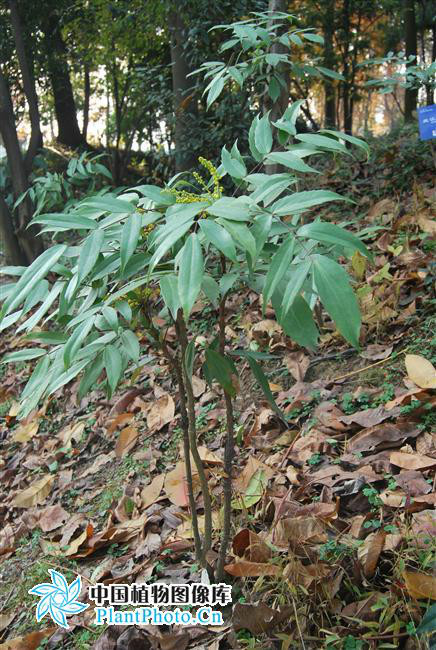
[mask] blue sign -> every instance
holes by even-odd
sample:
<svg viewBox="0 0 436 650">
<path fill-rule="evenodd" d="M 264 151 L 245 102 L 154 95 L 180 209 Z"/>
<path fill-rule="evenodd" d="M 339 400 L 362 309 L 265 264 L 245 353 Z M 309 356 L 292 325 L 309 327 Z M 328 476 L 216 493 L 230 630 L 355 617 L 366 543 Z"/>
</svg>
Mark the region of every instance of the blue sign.
<svg viewBox="0 0 436 650">
<path fill-rule="evenodd" d="M 432 105 L 418 108 L 418 115 L 420 138 L 422 140 L 428 140 L 436 138 L 436 105 Z"/>
</svg>

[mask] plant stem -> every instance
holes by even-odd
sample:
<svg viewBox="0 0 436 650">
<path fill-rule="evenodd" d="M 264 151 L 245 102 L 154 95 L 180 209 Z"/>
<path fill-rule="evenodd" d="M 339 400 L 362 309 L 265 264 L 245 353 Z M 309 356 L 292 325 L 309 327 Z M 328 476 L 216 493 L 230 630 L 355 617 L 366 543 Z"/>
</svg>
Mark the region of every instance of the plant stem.
<svg viewBox="0 0 436 650">
<path fill-rule="evenodd" d="M 202 559 L 201 562 L 202 566 L 206 568 L 206 553 L 210 550 L 212 543 L 212 514 L 211 497 L 203 464 L 198 451 L 195 412 L 195 401 L 191 379 L 188 375 L 186 370 L 185 357 L 188 344 L 186 325 L 181 310 L 179 310 L 176 323 L 177 332 L 181 347 L 183 375 L 187 406 L 188 427 L 190 450 L 198 473 L 204 502 L 205 524 Z"/>
<path fill-rule="evenodd" d="M 200 564 L 204 564 L 204 551 L 202 546 L 197 513 L 193 486 L 192 469 L 191 465 L 189 431 L 189 421 L 186 400 L 185 387 L 183 379 L 182 364 L 179 358 L 171 353 L 165 340 L 160 339 L 158 331 L 150 321 L 150 333 L 161 349 L 170 366 L 170 369 L 175 377 L 179 392 L 181 422 L 181 426 L 183 434 L 183 443 L 187 485 L 189 504 L 190 504 L 196 559 Z"/>
<path fill-rule="evenodd" d="M 233 405 L 231 397 L 225 390 L 224 392 L 226 415 L 226 426 L 227 430 L 226 435 L 224 459 L 223 500 L 223 525 L 216 574 L 219 581 L 224 580 L 224 568 L 227 551 L 230 539 L 231 525 L 232 472 L 234 456 L 234 420 Z M 225 349 L 225 308 L 226 296 L 224 295 L 221 300 L 219 306 L 219 350 L 221 355 L 224 355 Z M 225 272 L 225 259 L 221 255 L 221 263 L 223 275 Z"/>
</svg>

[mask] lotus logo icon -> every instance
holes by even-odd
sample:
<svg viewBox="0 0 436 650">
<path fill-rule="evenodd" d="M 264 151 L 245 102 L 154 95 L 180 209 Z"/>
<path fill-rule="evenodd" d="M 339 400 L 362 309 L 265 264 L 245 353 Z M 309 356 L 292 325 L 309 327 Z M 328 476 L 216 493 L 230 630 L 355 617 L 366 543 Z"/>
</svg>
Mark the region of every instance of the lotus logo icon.
<svg viewBox="0 0 436 650">
<path fill-rule="evenodd" d="M 67 629 L 69 628 L 66 617 L 71 615 L 80 613 L 90 606 L 76 600 L 81 590 L 81 578 L 79 575 L 69 586 L 63 574 L 50 568 L 49 572 L 51 577 L 52 583 L 40 583 L 28 591 L 29 594 L 33 594 L 41 597 L 36 610 L 36 619 L 38 622 L 48 613 L 55 623 Z"/>
</svg>

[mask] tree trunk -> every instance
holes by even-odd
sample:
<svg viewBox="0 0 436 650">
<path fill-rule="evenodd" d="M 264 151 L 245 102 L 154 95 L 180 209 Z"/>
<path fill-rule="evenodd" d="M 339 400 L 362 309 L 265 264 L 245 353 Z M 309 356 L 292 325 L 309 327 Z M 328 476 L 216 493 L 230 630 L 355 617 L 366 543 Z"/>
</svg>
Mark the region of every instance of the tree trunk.
<svg viewBox="0 0 436 650">
<path fill-rule="evenodd" d="M 85 141 L 87 140 L 87 134 L 89 122 L 90 95 L 91 94 L 90 79 L 90 67 L 88 63 L 84 63 L 84 98 L 83 117 L 82 136 Z"/>
<path fill-rule="evenodd" d="M 344 0 L 343 7 L 343 20 L 344 42 L 343 67 L 343 73 L 345 80 L 342 87 L 343 89 L 342 97 L 343 107 L 343 123 L 345 133 L 351 134 L 352 130 L 352 109 L 350 81 L 349 76 L 350 72 L 349 68 L 350 36 L 350 0 Z"/>
<path fill-rule="evenodd" d="M 265 106 L 266 110 L 270 110 L 270 121 L 274 122 L 281 118 L 289 105 L 290 97 L 290 78 L 289 69 L 286 63 L 279 63 L 275 68 L 275 75 L 280 78 L 283 83 L 281 86 L 280 95 L 273 103 L 268 95 L 266 95 Z M 269 0 L 268 12 L 272 14 L 278 12 L 286 12 L 287 8 L 287 3 L 283 0 Z M 270 48 L 270 52 L 276 54 L 288 54 L 288 47 L 275 41 Z M 265 166 L 266 173 L 272 175 L 280 172 L 282 168 L 279 164 L 275 163 L 270 165 Z M 276 130 L 273 126 L 274 148 L 278 148 L 278 142 L 276 136 Z M 275 20 L 271 18 L 270 27 L 273 27 Z"/>
<path fill-rule="evenodd" d="M 42 146 L 43 140 L 40 124 L 40 118 L 34 77 L 28 62 L 23 36 L 22 24 L 19 11 L 19 5 L 18 0 L 9 0 L 13 33 L 23 82 L 23 86 L 29 108 L 29 114 L 31 126 L 31 136 L 25 160 L 26 169 L 27 173 L 30 173 L 35 155 Z"/>
<path fill-rule="evenodd" d="M 8 85 L 3 74 L 0 70 L 0 131 L 6 151 L 15 202 L 28 188 L 28 178 L 23 157 L 21 152 L 17 135 L 13 108 Z M 34 260 L 43 250 L 42 240 L 37 235 L 39 231 L 38 226 L 27 227 L 32 217 L 33 207 L 30 199 L 28 196 L 17 206 L 18 226 L 15 230 L 13 222 L 8 232 L 14 231 L 19 245 L 28 263 Z M 2 210 L 2 222 L 5 217 L 4 204 Z"/>
<path fill-rule="evenodd" d="M 333 69 L 335 62 L 333 43 L 334 25 L 335 0 L 328 0 L 323 16 L 324 53 L 324 67 Z M 324 81 L 324 126 L 328 128 L 336 129 L 336 91 L 334 81 L 326 77 Z"/>
<path fill-rule="evenodd" d="M 54 97 L 55 114 L 58 126 L 57 140 L 62 144 L 74 149 L 87 144 L 80 130 L 77 118 L 77 112 L 70 78 L 66 47 L 61 34 L 58 17 L 52 13 L 47 20 L 43 28 L 45 39 L 49 75 Z"/>
<path fill-rule="evenodd" d="M 416 57 L 417 53 L 417 33 L 415 11 L 415 4 L 414 0 L 404 0 L 404 16 L 405 38 L 405 54 L 407 59 L 410 55 Z M 404 105 L 405 121 L 410 122 L 414 120 L 413 112 L 417 110 L 417 101 L 418 93 L 416 89 L 410 88 L 405 88 Z M 415 65 L 417 61 L 412 61 L 409 65 Z"/>
<path fill-rule="evenodd" d="M 3 244 L 6 264 L 21 266 L 27 264 L 27 260 L 25 255 L 20 247 L 19 243 L 14 231 L 13 222 L 13 218 L 5 199 L 0 195 L 0 238 Z"/>
<path fill-rule="evenodd" d="M 170 34 L 170 43 L 172 67 L 173 93 L 175 120 L 174 138 L 175 142 L 175 165 L 176 173 L 192 169 L 196 163 L 195 156 L 189 146 L 191 124 L 197 114 L 196 98 L 191 93 L 192 82 L 187 75 L 192 71 L 186 58 L 183 45 L 186 40 L 186 29 L 181 12 L 170 6 L 168 14 L 168 22 Z"/>
</svg>

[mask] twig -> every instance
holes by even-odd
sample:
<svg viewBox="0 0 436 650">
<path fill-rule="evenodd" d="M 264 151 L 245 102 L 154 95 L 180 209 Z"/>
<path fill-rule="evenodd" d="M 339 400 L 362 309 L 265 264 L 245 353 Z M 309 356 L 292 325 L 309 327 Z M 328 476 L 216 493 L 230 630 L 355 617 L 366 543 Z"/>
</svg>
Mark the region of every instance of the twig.
<svg viewBox="0 0 436 650">
<path fill-rule="evenodd" d="M 328 380 L 328 383 L 334 383 L 338 381 L 365 371 L 369 369 L 382 364 L 392 359 L 393 355 L 392 353 L 390 356 L 377 362 L 356 370 L 330 380 Z M 398 354 L 405 354 L 406 352 L 405 350 Z"/>
</svg>

